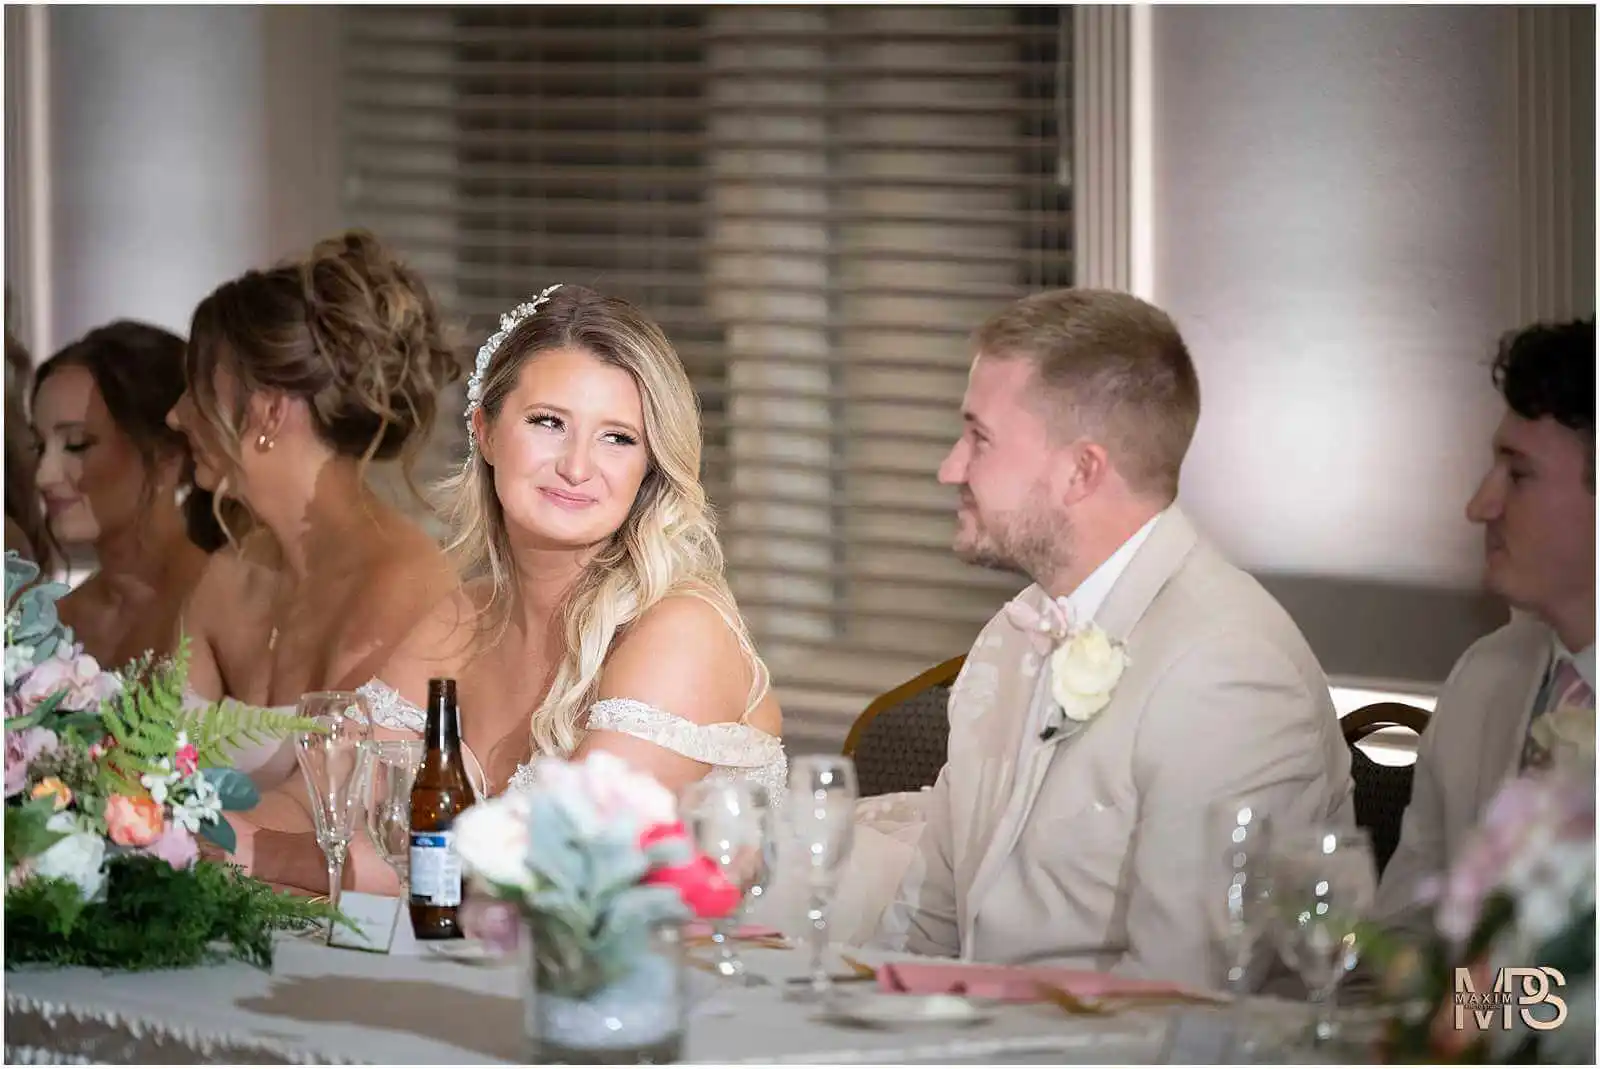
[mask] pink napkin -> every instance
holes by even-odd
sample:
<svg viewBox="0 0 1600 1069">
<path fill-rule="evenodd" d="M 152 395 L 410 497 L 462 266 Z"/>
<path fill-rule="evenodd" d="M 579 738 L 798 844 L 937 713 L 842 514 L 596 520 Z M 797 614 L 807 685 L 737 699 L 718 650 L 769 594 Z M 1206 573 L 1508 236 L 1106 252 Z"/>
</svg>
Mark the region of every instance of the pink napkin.
<svg viewBox="0 0 1600 1069">
<path fill-rule="evenodd" d="M 782 938 L 783 933 L 775 927 L 748 924 L 739 926 L 731 934 L 734 939 Z M 702 938 L 711 936 L 713 932 L 711 922 L 704 920 L 696 920 L 686 925 L 684 929 L 685 936 L 691 938 Z"/>
<path fill-rule="evenodd" d="M 1039 985 L 1048 985 L 1080 998 L 1100 998 L 1170 996 L 1208 998 L 1208 993 L 1174 983 L 1120 977 L 1105 973 L 1054 967 L 1032 967 L 953 963 L 902 962 L 882 964 L 877 970 L 878 987 L 885 992 L 915 994 L 954 994 L 1011 1001 L 1039 1001 Z"/>
</svg>

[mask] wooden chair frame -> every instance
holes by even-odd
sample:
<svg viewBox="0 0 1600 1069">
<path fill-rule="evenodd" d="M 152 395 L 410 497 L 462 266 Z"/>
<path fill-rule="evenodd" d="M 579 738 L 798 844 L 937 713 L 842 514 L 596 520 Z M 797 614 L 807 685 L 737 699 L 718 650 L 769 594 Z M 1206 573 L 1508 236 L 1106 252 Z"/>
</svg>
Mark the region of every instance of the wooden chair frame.
<svg viewBox="0 0 1600 1069">
<path fill-rule="evenodd" d="M 935 686 L 953 683 L 964 664 L 965 655 L 960 655 L 941 663 L 874 699 L 856 719 L 848 734 L 841 752 L 843 756 L 852 757 L 867 727 L 875 717 L 887 709 L 892 708 L 926 690 Z"/>
<path fill-rule="evenodd" d="M 1340 720 L 1340 725 L 1346 743 L 1352 745 L 1383 728 L 1391 726 L 1400 726 L 1410 729 L 1420 736 L 1426 728 L 1430 718 L 1428 711 L 1409 704 L 1398 702 L 1377 702 L 1354 710 Z"/>
</svg>

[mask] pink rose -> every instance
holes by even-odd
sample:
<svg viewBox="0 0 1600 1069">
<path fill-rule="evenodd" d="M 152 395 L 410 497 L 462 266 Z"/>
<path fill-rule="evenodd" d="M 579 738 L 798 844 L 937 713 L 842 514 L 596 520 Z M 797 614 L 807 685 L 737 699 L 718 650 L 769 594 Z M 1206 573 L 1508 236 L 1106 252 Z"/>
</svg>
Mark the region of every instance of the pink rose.
<svg viewBox="0 0 1600 1069">
<path fill-rule="evenodd" d="M 697 854 L 689 861 L 680 865 L 662 867 L 649 872 L 641 882 L 647 885 L 668 885 L 675 888 L 684 902 L 699 918 L 720 918 L 728 915 L 739 905 L 742 896 L 738 888 L 729 881 L 715 861 L 703 854 Z"/>
<path fill-rule="evenodd" d="M 175 869 L 186 869 L 192 866 L 198 858 L 199 849 L 195 838 L 177 824 L 168 824 L 157 838 L 146 846 L 140 852 L 162 859 Z"/>
<path fill-rule="evenodd" d="M 39 664 L 25 679 L 17 692 L 17 697 L 24 712 L 29 712 L 57 693 L 67 691 L 58 708 L 76 711 L 96 709 L 102 701 L 115 696 L 121 688 L 115 676 L 104 672 L 93 657 L 75 650 L 70 656 L 64 656 L 59 652 L 50 659 Z"/>
<path fill-rule="evenodd" d="M 459 916 L 461 927 L 466 935 L 483 943 L 492 953 L 504 955 L 514 952 L 518 945 L 521 926 L 520 914 L 516 906 L 509 902 L 480 895 L 468 895 L 462 903 Z"/>
<path fill-rule="evenodd" d="M 114 795 L 107 801 L 104 814 L 109 836 L 116 845 L 128 847 L 145 847 L 151 845 L 162 833 L 164 822 L 162 807 L 149 798 L 132 798 L 122 795 Z"/>
<path fill-rule="evenodd" d="M 58 740 L 52 732 L 40 727 L 32 727 L 16 731 L 8 731 L 5 737 L 5 796 L 9 798 L 21 792 L 26 785 L 27 773 L 32 762 L 41 754 L 54 752 L 58 746 Z"/>
<path fill-rule="evenodd" d="M 187 743 L 176 751 L 174 762 L 176 770 L 180 776 L 190 776 L 198 770 L 198 750 L 192 743 Z"/>
</svg>

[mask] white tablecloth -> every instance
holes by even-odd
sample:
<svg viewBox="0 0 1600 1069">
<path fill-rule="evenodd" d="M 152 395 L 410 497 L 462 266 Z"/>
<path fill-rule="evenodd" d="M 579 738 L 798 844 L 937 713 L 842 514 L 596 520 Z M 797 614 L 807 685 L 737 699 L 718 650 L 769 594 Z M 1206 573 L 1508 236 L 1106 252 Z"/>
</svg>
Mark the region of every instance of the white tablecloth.
<svg viewBox="0 0 1600 1069">
<path fill-rule="evenodd" d="M 174 972 L 106 975 L 82 968 L 7 971 L 6 1062 L 93 1061 L 365 1062 L 410 1064 L 523 1063 L 522 972 L 514 963 L 465 964 L 432 956 L 388 956 L 331 948 L 300 938 L 283 939 L 271 974 L 238 963 Z M 688 970 L 693 998 L 685 1059 L 700 1062 L 1055 1062 L 1147 1063 L 1163 1059 L 1175 1011 L 1148 1010 L 1102 1018 L 1072 1017 L 1045 1005 L 1003 1005 L 994 1019 L 973 1026 L 929 1025 L 889 1029 L 854 1028 L 827 1020 L 819 1008 L 783 999 L 784 979 L 804 973 L 802 951 L 745 950 L 753 969 L 777 983 L 741 989 L 697 969 Z"/>
</svg>

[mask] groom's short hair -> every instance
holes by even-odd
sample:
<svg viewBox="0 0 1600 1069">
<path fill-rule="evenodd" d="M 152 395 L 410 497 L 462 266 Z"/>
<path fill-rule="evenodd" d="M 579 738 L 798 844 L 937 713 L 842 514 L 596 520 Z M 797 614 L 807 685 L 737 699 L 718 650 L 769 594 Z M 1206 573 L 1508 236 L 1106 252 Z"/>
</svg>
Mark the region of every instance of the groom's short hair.
<svg viewBox="0 0 1600 1069">
<path fill-rule="evenodd" d="M 1181 466 L 1197 425 L 1200 406 L 1199 382 L 1188 351 L 1173 321 L 1158 308 L 1129 294 L 1096 289 L 1062 289 L 1030 295 L 1001 310 L 974 332 L 975 351 L 996 359 L 1025 358 L 1034 362 L 1045 391 L 1041 398 L 1053 433 L 1087 434 L 1104 445 L 1123 478 L 1135 492 L 1175 499 Z"/>
</svg>

